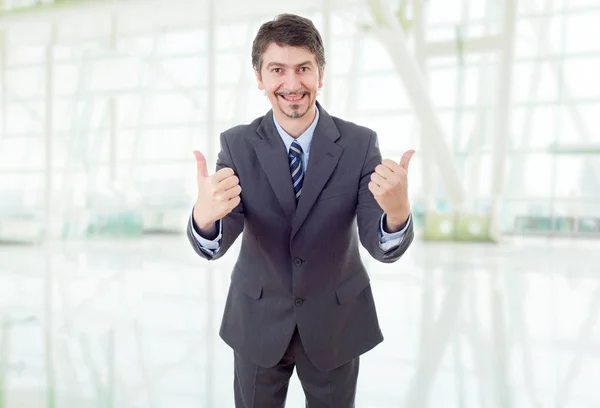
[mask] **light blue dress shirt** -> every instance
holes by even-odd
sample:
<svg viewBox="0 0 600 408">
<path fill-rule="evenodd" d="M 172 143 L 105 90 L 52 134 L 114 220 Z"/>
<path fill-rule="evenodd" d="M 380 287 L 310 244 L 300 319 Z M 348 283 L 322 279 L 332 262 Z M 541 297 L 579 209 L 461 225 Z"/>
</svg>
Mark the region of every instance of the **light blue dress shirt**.
<svg viewBox="0 0 600 408">
<path fill-rule="evenodd" d="M 273 114 L 274 122 L 279 134 L 283 141 L 288 152 L 293 141 L 296 140 L 301 146 L 303 153 L 303 170 L 306 174 L 309 159 L 310 147 L 314 133 L 319 117 L 319 111 L 317 108 L 315 118 L 307 130 L 296 139 L 291 136 L 282 128 Z M 399 245 L 403 238 L 407 229 L 411 222 L 411 214 L 408 221 L 402 230 L 394 233 L 388 233 L 384 231 L 383 224 L 385 214 L 383 214 L 380 221 L 380 246 L 382 250 L 386 251 Z M 199 235 L 193 227 L 193 214 L 189 220 L 193 234 L 202 249 L 212 255 L 216 254 L 219 250 L 222 236 L 222 224 L 220 219 L 217 223 L 217 227 L 219 232 L 217 236 L 214 240 L 208 240 Z"/>
</svg>

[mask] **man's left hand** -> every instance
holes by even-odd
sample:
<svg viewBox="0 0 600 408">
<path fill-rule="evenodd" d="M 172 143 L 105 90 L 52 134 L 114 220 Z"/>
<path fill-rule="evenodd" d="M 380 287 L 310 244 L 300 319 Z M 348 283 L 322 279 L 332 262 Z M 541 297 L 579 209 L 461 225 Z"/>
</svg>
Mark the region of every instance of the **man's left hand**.
<svg viewBox="0 0 600 408">
<path fill-rule="evenodd" d="M 375 199 L 386 215 L 386 226 L 387 232 L 395 232 L 400 230 L 402 225 L 407 221 L 410 214 L 410 204 L 408 198 L 408 168 L 410 160 L 416 151 L 410 150 L 404 153 L 399 163 L 386 159 L 380 164 L 375 169 L 371 176 L 371 180 L 369 184 L 369 189 L 373 194 Z"/>
</svg>

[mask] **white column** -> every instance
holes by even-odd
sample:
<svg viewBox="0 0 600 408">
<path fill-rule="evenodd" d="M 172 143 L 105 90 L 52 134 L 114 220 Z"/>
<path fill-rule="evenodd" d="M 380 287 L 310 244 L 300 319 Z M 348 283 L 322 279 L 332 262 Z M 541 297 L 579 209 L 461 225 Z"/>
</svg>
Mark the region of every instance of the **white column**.
<svg viewBox="0 0 600 408">
<path fill-rule="evenodd" d="M 355 120 L 357 100 L 358 100 L 358 90 L 360 86 L 361 77 L 360 75 L 364 44 L 362 39 L 364 34 L 361 30 L 357 29 L 353 36 L 352 54 L 351 61 L 348 71 L 348 79 L 344 88 L 345 92 L 342 93 L 345 105 L 344 107 L 345 115 L 350 120 Z M 329 86 L 329 92 L 332 92 L 331 86 Z"/>
<path fill-rule="evenodd" d="M 1 91 L 0 96 L 1 98 L 0 103 L 2 111 L 2 122 L 0 130 L 0 141 L 7 133 L 7 87 L 6 70 L 7 62 L 6 64 L 7 52 L 6 48 L 7 46 L 6 33 L 6 29 L 0 29 L 0 83 Z M 2 0 L 0 0 L 0 5 L 2 4 Z"/>
<path fill-rule="evenodd" d="M 0 334 L 0 407 L 7 407 L 6 403 L 9 392 L 9 385 L 8 380 L 10 371 L 9 366 L 9 359 L 10 341 L 11 337 L 9 331 L 11 324 L 8 317 L 4 314 L 0 326 L 1 333 Z"/>
<path fill-rule="evenodd" d="M 44 164 L 45 178 L 44 182 L 45 200 L 45 215 L 44 219 L 45 231 L 45 239 L 51 239 L 54 235 L 54 230 L 55 226 L 53 214 L 53 190 L 54 186 L 53 167 L 53 112 L 54 72 L 53 49 L 56 38 L 56 25 L 52 25 L 50 29 L 51 33 L 46 48 L 45 92 L 44 141 Z"/>
<path fill-rule="evenodd" d="M 110 182 L 114 185 L 117 180 L 117 132 L 118 126 L 117 119 L 117 98 L 113 94 L 109 99 L 109 143 L 109 176 Z M 117 37 L 118 33 L 117 18 L 115 14 L 112 14 L 110 22 L 111 27 L 110 44 L 110 50 L 116 53 L 117 47 Z"/>
<path fill-rule="evenodd" d="M 434 159 L 432 156 L 432 150 L 428 143 L 433 136 L 425 134 L 431 132 L 426 123 L 420 122 L 419 125 L 421 137 L 421 148 L 418 154 L 421 160 L 422 182 L 422 197 L 425 208 L 425 213 L 434 212 L 436 208 L 435 193 L 435 189 L 436 179 L 434 175 Z M 425 50 L 425 27 L 426 23 L 423 8 L 424 4 L 423 0 L 413 0 L 413 20 L 414 38 L 415 60 L 417 66 L 423 78 L 423 85 L 427 88 L 428 81 L 427 76 Z"/>
<path fill-rule="evenodd" d="M 327 64 L 326 70 L 331 71 L 332 58 L 330 58 L 332 50 L 331 49 L 333 41 L 332 42 L 331 27 L 331 9 L 330 0 L 322 0 L 322 15 L 323 27 L 321 31 L 324 45 Z M 332 82 L 327 88 L 324 84 L 323 93 L 323 103 L 326 109 L 331 109 L 332 93 Z M 326 74 L 325 79 L 329 78 Z"/>
<path fill-rule="evenodd" d="M 504 187 L 506 163 L 508 148 L 508 142 L 511 130 L 511 100 L 512 74 L 514 59 L 517 0 L 506 0 L 503 19 L 504 42 L 501 57 L 498 82 L 499 90 L 498 109 L 496 119 L 496 131 L 493 147 L 492 158 L 493 162 L 492 175 L 492 196 L 490 218 L 490 232 L 493 238 L 498 238 L 500 234 L 499 225 L 499 214 L 500 202 Z"/>
<path fill-rule="evenodd" d="M 216 0 L 208 0 L 207 45 L 207 110 L 206 114 L 207 122 L 206 124 L 207 150 L 205 154 L 208 162 L 213 163 L 217 162 L 214 158 L 216 144 L 215 141 L 219 139 L 216 130 L 216 58 L 217 54 L 216 49 L 216 7 L 217 9 Z M 209 336 L 210 340 L 206 341 L 205 390 L 205 394 L 204 405 L 208 407 L 214 406 L 214 397 L 215 387 L 213 379 L 215 366 L 214 357 L 215 349 L 214 336 Z M 206 291 L 205 293 L 208 306 L 205 311 L 206 315 L 207 323 L 206 327 L 210 330 L 216 329 L 215 314 L 213 305 L 215 304 L 215 281 L 214 277 L 215 269 L 211 265 L 207 267 L 204 284 Z M 209 174 L 215 170 L 209 166 Z"/>
<path fill-rule="evenodd" d="M 53 48 L 56 41 L 57 31 L 56 25 L 52 23 L 49 41 L 46 47 L 45 116 L 45 157 L 44 161 L 45 167 L 45 233 L 44 264 L 45 268 L 44 291 L 44 346 L 46 381 L 46 407 L 51 408 L 56 407 L 55 359 L 54 352 L 53 329 L 53 252 L 50 242 L 56 235 L 56 221 L 54 216 L 53 199 L 53 120 L 54 69 Z"/>
</svg>

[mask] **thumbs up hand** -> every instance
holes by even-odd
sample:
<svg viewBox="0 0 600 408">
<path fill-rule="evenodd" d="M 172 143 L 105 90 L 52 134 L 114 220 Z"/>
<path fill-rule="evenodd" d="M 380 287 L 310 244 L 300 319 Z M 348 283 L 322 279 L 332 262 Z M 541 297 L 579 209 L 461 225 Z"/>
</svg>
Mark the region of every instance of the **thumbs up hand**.
<svg viewBox="0 0 600 408">
<path fill-rule="evenodd" d="M 388 232 L 394 232 L 400 230 L 402 225 L 407 221 L 410 214 L 410 204 L 408 198 L 408 168 L 410 160 L 416 151 L 410 150 L 404 153 L 399 163 L 386 159 L 376 167 L 374 172 L 371 175 L 371 180 L 369 184 L 369 188 L 378 204 L 386 214 L 386 228 Z"/>
<path fill-rule="evenodd" d="M 197 167 L 197 178 L 198 194 L 193 216 L 197 226 L 203 231 L 210 231 L 214 227 L 214 223 L 228 214 L 240 203 L 240 198 L 241 188 L 239 184 L 239 180 L 231 168 L 223 168 L 209 176 L 206 160 L 203 154 L 198 151 L 194 151 Z"/>
</svg>

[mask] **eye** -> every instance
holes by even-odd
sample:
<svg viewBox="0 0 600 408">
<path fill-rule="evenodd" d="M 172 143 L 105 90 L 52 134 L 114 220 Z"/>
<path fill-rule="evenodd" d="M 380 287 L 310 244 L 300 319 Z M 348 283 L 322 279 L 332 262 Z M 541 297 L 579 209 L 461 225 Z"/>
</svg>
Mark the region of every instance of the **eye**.
<svg viewBox="0 0 600 408">
<path fill-rule="evenodd" d="M 281 68 L 273 68 L 271 71 L 275 73 L 279 73 L 281 72 Z"/>
<path fill-rule="evenodd" d="M 301 72 L 306 72 L 310 70 L 310 68 L 306 66 L 302 67 L 300 69 Z"/>
</svg>

